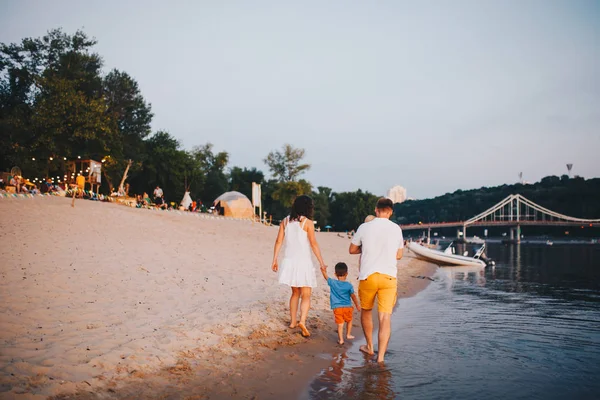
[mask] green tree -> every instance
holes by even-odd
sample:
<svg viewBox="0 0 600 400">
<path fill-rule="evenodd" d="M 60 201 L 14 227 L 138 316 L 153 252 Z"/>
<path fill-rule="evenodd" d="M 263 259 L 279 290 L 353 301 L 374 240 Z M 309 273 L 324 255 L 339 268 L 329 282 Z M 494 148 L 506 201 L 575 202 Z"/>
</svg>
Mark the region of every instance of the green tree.
<svg viewBox="0 0 600 400">
<path fill-rule="evenodd" d="M 286 143 L 283 147 L 282 151 L 271 151 L 264 160 L 275 179 L 281 182 L 291 182 L 296 181 L 299 176 L 311 167 L 309 164 L 300 164 L 305 154 L 305 149 L 297 149 Z"/>
<path fill-rule="evenodd" d="M 180 143 L 167 132 L 163 131 L 159 131 L 146 140 L 147 159 L 142 166 L 141 172 L 134 177 L 131 184 L 134 192 L 141 193 L 144 191 L 151 194 L 155 186 L 159 186 L 163 189 L 165 198 L 169 202 L 174 202 L 178 204 L 182 198 L 185 190 L 185 185 L 192 183 L 186 181 L 195 167 L 197 167 L 189 153 L 181 149 Z"/>
<path fill-rule="evenodd" d="M 330 213 L 330 204 L 333 198 L 332 189 L 327 187 L 320 186 L 317 188 L 318 192 L 313 191 L 311 195 L 314 201 L 315 205 L 315 220 L 318 226 L 323 227 L 329 225 Z"/>
<path fill-rule="evenodd" d="M 302 179 L 298 181 L 279 182 L 277 186 L 272 195 L 273 199 L 281 203 L 281 205 L 287 208 L 291 207 L 296 197 L 301 195 L 310 194 L 312 189 L 311 184 L 307 181 Z"/>
<path fill-rule="evenodd" d="M 100 72 L 102 65 L 101 57 L 90 50 L 97 43 L 80 30 L 70 36 L 58 29 L 36 39 L 26 38 L 18 44 L 0 44 L 0 110 L 3 133 L 0 148 L 5 149 L 7 157 L 2 162 L 2 168 L 6 168 L 11 164 L 21 164 L 33 170 L 23 172 L 38 174 L 33 169 L 49 170 L 57 166 L 47 162 L 51 157 L 61 160 L 78 155 L 94 157 L 104 155 L 109 150 L 115 134 L 110 118 L 106 113 L 107 107 L 103 98 Z M 39 162 L 29 162 L 35 157 Z"/>
<path fill-rule="evenodd" d="M 273 197 L 274 192 L 279 188 L 280 182 L 274 179 L 271 179 L 264 182 L 261 189 L 262 193 L 263 206 L 263 210 L 267 212 L 267 214 L 272 216 L 274 223 L 278 223 L 288 215 L 290 211 L 289 207 L 284 206 L 284 205 Z"/>
<path fill-rule="evenodd" d="M 114 69 L 102 79 L 103 95 L 107 105 L 107 113 L 113 124 L 113 129 L 118 133 L 111 144 L 110 162 L 104 162 L 104 169 L 105 175 L 111 181 L 119 182 L 129 160 L 133 160 L 133 164 L 128 173 L 130 180 L 141 170 L 141 166 L 146 159 L 145 145 L 144 141 L 151 133 L 151 123 L 153 116 L 150 105 L 144 99 L 135 80 L 126 73 Z"/>
<path fill-rule="evenodd" d="M 282 151 L 277 150 L 270 152 L 264 160 L 274 178 L 269 184 L 263 194 L 265 198 L 265 210 L 279 220 L 280 214 L 287 213 L 295 198 L 300 195 L 311 193 L 312 187 L 310 183 L 303 179 L 297 180 L 300 175 L 310 168 L 310 164 L 302 164 L 301 162 L 305 154 L 305 149 L 297 149 L 288 144 L 284 144 Z"/>
<path fill-rule="evenodd" d="M 229 174 L 229 190 L 237 191 L 245 195 L 250 199 L 252 198 L 252 183 L 262 184 L 264 180 L 264 176 L 263 172 L 254 168 L 249 169 L 247 168 L 233 167 Z"/>
<path fill-rule="evenodd" d="M 220 195 L 228 190 L 229 184 L 225 171 L 229 158 L 228 152 L 222 152 L 214 153 L 212 144 L 208 143 L 202 146 L 197 146 L 192 150 L 191 155 L 197 166 L 196 172 L 203 180 L 203 186 L 200 192 L 204 203 L 211 204 Z"/>
<path fill-rule="evenodd" d="M 359 225 L 363 223 L 364 219 L 367 215 L 374 214 L 374 209 L 377 203 L 378 197 L 368 192 L 364 192 L 360 189 L 354 192 L 333 193 L 333 200 L 330 205 L 331 215 L 331 224 L 335 230 L 341 231 L 357 229 Z"/>
</svg>

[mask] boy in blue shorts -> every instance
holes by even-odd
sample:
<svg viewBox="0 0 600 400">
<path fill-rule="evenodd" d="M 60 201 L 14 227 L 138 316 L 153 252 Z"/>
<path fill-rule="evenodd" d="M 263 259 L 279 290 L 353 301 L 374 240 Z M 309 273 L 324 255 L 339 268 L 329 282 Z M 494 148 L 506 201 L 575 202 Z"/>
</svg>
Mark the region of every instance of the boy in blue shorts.
<svg viewBox="0 0 600 400">
<path fill-rule="evenodd" d="M 326 267 L 321 267 L 321 271 L 330 288 L 330 304 L 333 311 L 338 330 L 338 342 L 340 345 L 344 344 L 344 336 L 343 334 L 344 324 L 346 324 L 346 339 L 355 339 L 351 334 L 353 314 L 352 301 L 355 305 L 358 312 L 360 312 L 360 306 L 352 284 L 346 281 L 348 273 L 348 268 L 345 263 L 341 262 L 335 265 L 335 274 L 337 279 L 328 278 Z"/>
</svg>

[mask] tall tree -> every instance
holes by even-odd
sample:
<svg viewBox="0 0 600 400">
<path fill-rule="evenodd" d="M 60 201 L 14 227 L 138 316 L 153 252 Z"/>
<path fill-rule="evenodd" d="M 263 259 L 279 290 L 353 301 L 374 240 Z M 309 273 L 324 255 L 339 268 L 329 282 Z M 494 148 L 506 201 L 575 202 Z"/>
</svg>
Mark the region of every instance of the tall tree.
<svg viewBox="0 0 600 400">
<path fill-rule="evenodd" d="M 360 189 L 355 192 L 334 193 L 330 207 L 331 213 L 331 217 L 330 224 L 337 230 L 348 230 L 357 229 L 360 224 L 363 223 L 365 217 L 370 214 L 374 214 L 374 210 L 378 197 L 368 192 L 364 192 Z"/>
<path fill-rule="evenodd" d="M 159 131 L 147 139 L 146 143 L 147 159 L 142 166 L 141 172 L 134 178 L 132 178 L 132 190 L 137 193 L 146 192 L 151 193 L 155 186 L 159 186 L 163 188 L 165 199 L 170 202 L 174 202 L 178 204 L 182 198 L 185 190 L 186 179 L 188 175 L 195 167 L 193 159 L 186 151 L 182 150 L 178 141 L 167 132 L 163 131 Z"/>
<path fill-rule="evenodd" d="M 111 181 L 119 179 L 127 165 L 131 165 L 129 175 L 133 178 L 141 169 L 142 163 L 146 160 L 146 156 L 144 139 L 150 134 L 153 115 L 150 104 L 145 101 L 135 80 L 126 73 L 114 69 L 103 78 L 103 95 L 107 105 L 107 113 L 112 120 L 115 129 L 118 133 L 111 144 L 111 153 L 110 162 L 105 163 L 105 171 Z M 132 165 L 128 160 L 133 160 Z"/>
<path fill-rule="evenodd" d="M 302 195 L 307 195 L 311 193 L 312 187 L 308 181 L 302 179 L 298 181 L 278 182 L 275 190 L 272 195 L 273 199 L 279 201 L 281 205 L 287 208 L 291 207 L 296 197 Z"/>
<path fill-rule="evenodd" d="M 204 179 L 204 184 L 200 196 L 204 203 L 211 203 L 220 195 L 228 190 L 229 184 L 227 177 L 225 174 L 225 168 L 229 160 L 229 156 L 227 152 L 213 152 L 213 146 L 210 142 L 202 146 L 197 146 L 192 150 L 191 154 L 199 168 L 198 172 Z"/>
<path fill-rule="evenodd" d="M 329 225 L 330 213 L 330 204 L 333 198 L 332 189 L 327 187 L 320 186 L 317 188 L 318 192 L 312 192 L 312 196 L 315 204 L 315 214 L 314 218 L 318 225 L 318 226 L 323 227 Z"/>
<path fill-rule="evenodd" d="M 274 178 L 281 182 L 291 182 L 296 181 L 299 176 L 311 167 L 309 164 L 302 164 L 301 162 L 304 157 L 305 153 L 304 149 L 295 148 L 289 144 L 284 144 L 282 151 L 273 151 L 268 154 L 264 161 L 268 166 Z"/>
<path fill-rule="evenodd" d="M 264 176 L 263 172 L 258 170 L 255 168 L 248 169 L 248 168 L 233 167 L 229 174 L 229 190 L 237 191 L 245 195 L 251 199 L 252 195 L 252 183 L 254 182 L 260 184 L 262 184 L 264 180 Z"/>
<path fill-rule="evenodd" d="M 115 133 L 109 117 L 106 113 L 106 104 L 102 96 L 100 71 L 103 63 L 99 55 L 90 50 L 97 43 L 80 30 L 71 36 L 57 29 L 40 38 L 26 38 L 19 44 L 0 44 L 0 112 L 4 134 L 0 145 L 11 155 L 2 164 L 3 169 L 7 167 L 6 163 L 20 163 L 33 169 L 48 169 L 53 165 L 47 162 L 51 157 L 61 159 L 77 155 L 98 157 L 107 153 Z M 31 163 L 32 158 L 45 161 L 41 163 Z"/>
<path fill-rule="evenodd" d="M 310 183 L 303 179 L 297 180 L 300 175 L 310 168 L 310 165 L 301 163 L 305 153 L 304 149 L 295 148 L 286 143 L 281 151 L 276 150 L 270 152 L 264 160 L 274 178 L 274 182 L 270 181 L 265 194 L 270 197 L 265 202 L 265 210 L 276 218 L 284 210 L 288 210 L 297 196 L 305 194 L 310 194 L 312 187 Z"/>
</svg>

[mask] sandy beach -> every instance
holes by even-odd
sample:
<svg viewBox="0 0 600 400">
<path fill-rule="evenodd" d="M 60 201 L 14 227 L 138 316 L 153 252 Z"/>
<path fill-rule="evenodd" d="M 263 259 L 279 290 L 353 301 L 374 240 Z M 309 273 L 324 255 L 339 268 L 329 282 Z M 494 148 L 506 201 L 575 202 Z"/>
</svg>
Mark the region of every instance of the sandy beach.
<svg viewBox="0 0 600 400">
<path fill-rule="evenodd" d="M 301 387 L 324 363 L 317 355 L 335 344 L 334 326 L 330 311 L 327 287 L 319 273 L 319 286 L 314 292 L 309 324 L 314 336 L 306 340 L 295 330 L 287 329 L 289 289 L 276 283 L 276 274 L 270 270 L 273 243 L 278 229 L 246 221 L 200 217 L 196 214 L 136 209 L 120 205 L 80 200 L 71 208 L 69 199 L 54 197 L 38 197 L 31 199 L 0 199 L 0 314 L 0 398 L 114 398 L 145 397 L 218 398 L 222 397 L 265 398 L 283 395 Z M 323 232 L 316 234 L 325 260 L 330 267 L 342 260 L 350 266 L 349 281 L 356 285 L 358 257 L 348 254 L 349 239 Z M 429 280 L 412 277 L 433 274 L 435 267 L 409 256 L 400 261 L 399 276 L 400 297 L 411 296 L 426 286 Z M 355 318 L 356 334 L 361 330 Z"/>
</svg>

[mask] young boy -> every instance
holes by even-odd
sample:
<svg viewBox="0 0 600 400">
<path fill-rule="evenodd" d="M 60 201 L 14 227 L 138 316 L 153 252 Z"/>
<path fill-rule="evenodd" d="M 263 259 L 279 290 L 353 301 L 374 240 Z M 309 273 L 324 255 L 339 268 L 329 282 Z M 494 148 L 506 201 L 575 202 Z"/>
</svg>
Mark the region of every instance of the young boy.
<svg viewBox="0 0 600 400">
<path fill-rule="evenodd" d="M 352 284 L 346 281 L 348 273 L 348 268 L 345 263 L 341 262 L 335 265 L 335 273 L 337 280 L 328 277 L 326 267 L 321 267 L 321 271 L 331 290 L 330 295 L 330 304 L 333 311 L 338 330 L 338 344 L 344 345 L 343 329 L 346 322 L 347 339 L 355 339 L 351 334 L 353 314 L 352 301 L 355 305 L 357 310 L 360 311 L 360 306 Z"/>
</svg>

